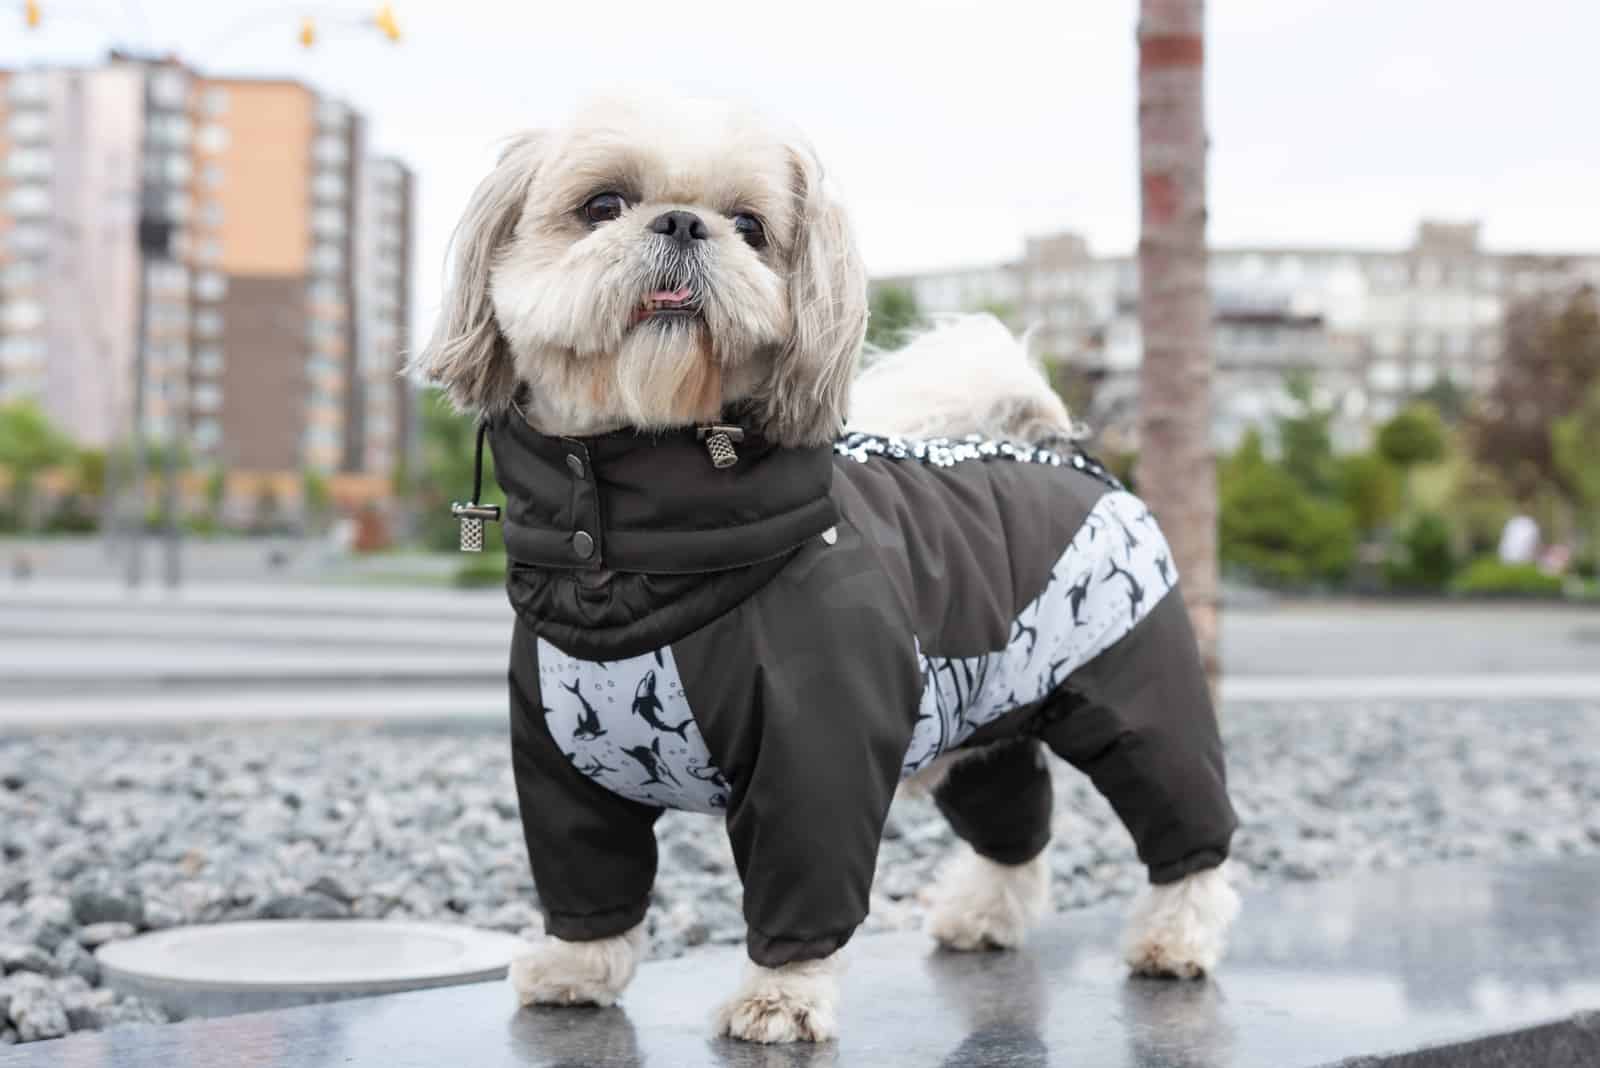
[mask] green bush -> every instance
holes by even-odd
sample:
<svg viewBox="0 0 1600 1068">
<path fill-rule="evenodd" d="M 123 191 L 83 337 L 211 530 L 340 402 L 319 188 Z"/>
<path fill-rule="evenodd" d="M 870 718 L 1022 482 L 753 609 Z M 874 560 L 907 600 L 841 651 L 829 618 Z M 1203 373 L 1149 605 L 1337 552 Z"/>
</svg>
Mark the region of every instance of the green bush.
<svg viewBox="0 0 1600 1068">
<path fill-rule="evenodd" d="M 486 552 L 462 563 L 455 572 L 453 584 L 460 588 L 491 588 L 504 585 L 506 577 L 507 562 L 504 555 Z"/>
<path fill-rule="evenodd" d="M 1288 472 L 1262 458 L 1258 439 L 1249 436 L 1236 455 L 1220 469 L 1220 547 L 1223 563 L 1266 585 L 1291 588 L 1339 581 L 1346 577 L 1354 561 L 1357 544 L 1356 527 L 1345 507 L 1312 498 Z"/>
<path fill-rule="evenodd" d="M 1463 571 L 1451 585 L 1452 592 L 1469 596 L 1504 596 L 1559 597 L 1563 591 L 1560 577 L 1547 575 L 1531 564 L 1506 564 L 1494 557 L 1484 557 L 1476 560 Z"/>
<path fill-rule="evenodd" d="M 45 520 L 44 532 L 56 534 L 81 534 L 92 533 L 99 528 L 99 518 L 90 508 L 87 502 L 75 494 L 71 494 L 64 498 L 56 510 Z"/>
<path fill-rule="evenodd" d="M 1383 527 L 1397 515 L 1401 505 L 1402 487 L 1399 472 L 1382 456 L 1374 451 L 1340 456 L 1335 462 L 1335 480 L 1340 496 L 1360 531 L 1368 536 Z"/>
<path fill-rule="evenodd" d="M 1400 539 L 1395 555 L 1387 562 L 1385 573 L 1389 588 L 1414 592 L 1442 592 L 1458 569 L 1450 526 L 1442 516 L 1425 512 L 1413 522 Z"/>
</svg>

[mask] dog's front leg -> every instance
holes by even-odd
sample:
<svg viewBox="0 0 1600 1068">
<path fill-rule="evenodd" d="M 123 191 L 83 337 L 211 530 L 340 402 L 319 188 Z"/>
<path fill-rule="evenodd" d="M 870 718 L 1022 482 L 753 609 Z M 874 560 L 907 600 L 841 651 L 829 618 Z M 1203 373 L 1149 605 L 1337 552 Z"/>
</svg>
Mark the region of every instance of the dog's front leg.
<svg viewBox="0 0 1600 1068">
<path fill-rule="evenodd" d="M 837 1031 L 838 980 L 842 965 L 840 951 L 827 957 L 768 968 L 749 961 L 745 974 L 738 991 L 716 1011 L 715 1022 L 717 1033 L 746 1041 L 761 1043 L 821 1042 L 833 1038 Z"/>
<path fill-rule="evenodd" d="M 646 945 L 645 923 L 641 923 L 622 935 L 588 941 L 568 941 L 548 936 L 528 953 L 510 964 L 509 979 L 522 1005 L 612 1005 L 633 977 Z"/>
</svg>

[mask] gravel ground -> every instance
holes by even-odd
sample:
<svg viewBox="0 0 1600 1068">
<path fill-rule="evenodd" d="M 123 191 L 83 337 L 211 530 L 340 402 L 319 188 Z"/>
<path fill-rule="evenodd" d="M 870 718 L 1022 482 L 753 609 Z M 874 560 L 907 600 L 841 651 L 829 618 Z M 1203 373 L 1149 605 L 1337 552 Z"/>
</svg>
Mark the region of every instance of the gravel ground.
<svg viewBox="0 0 1600 1068">
<path fill-rule="evenodd" d="M 445 920 L 534 935 L 539 926 L 518 825 L 504 736 L 494 731 L 295 726 L 192 730 L 167 734 L 45 733 L 0 739 L 0 1043 L 50 1038 L 75 1030 L 165 1020 L 159 1008 L 101 990 L 92 947 L 140 931 L 190 923 L 277 917 L 388 917 Z M 1243 824 L 1235 845 L 1236 869 L 1244 886 L 1464 858 L 1492 860 L 1600 852 L 1600 704 L 1243 706 L 1231 709 L 1224 723 L 1234 796 Z M 670 813 L 660 822 L 661 867 L 651 919 L 654 954 L 671 957 L 705 944 L 743 941 L 737 882 L 721 829 L 713 819 Z M 1127 837 L 1085 779 L 1060 766 L 1052 859 L 1055 906 L 1066 910 L 1131 895 L 1143 879 Z M 867 931 L 908 928 L 920 923 L 922 894 L 953 839 L 929 801 L 901 799 L 890 814 Z"/>
</svg>

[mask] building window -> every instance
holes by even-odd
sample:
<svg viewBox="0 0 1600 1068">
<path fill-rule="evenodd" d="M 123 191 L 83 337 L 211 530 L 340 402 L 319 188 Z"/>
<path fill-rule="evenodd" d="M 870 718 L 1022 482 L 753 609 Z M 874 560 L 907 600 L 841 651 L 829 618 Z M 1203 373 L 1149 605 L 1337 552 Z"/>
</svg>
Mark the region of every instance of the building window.
<svg viewBox="0 0 1600 1068">
<path fill-rule="evenodd" d="M 334 273 L 342 269 L 344 262 L 344 256 L 342 248 L 338 245 L 327 243 L 319 243 L 313 249 L 310 260 L 313 271 L 322 274 Z"/>
<path fill-rule="evenodd" d="M 52 171 L 52 155 L 47 149 L 18 147 L 11 150 L 6 159 L 6 173 L 14 179 L 50 177 Z"/>
<path fill-rule="evenodd" d="M 223 166 L 216 162 L 208 162 L 202 166 L 200 174 L 201 184 L 206 188 L 212 190 L 219 189 L 225 182 L 225 172 Z"/>
<path fill-rule="evenodd" d="M 184 147 L 189 144 L 192 132 L 191 124 L 185 115 L 173 113 L 151 113 L 147 119 L 147 138 L 151 144 L 178 147 Z"/>
<path fill-rule="evenodd" d="M 339 101 L 329 98 L 322 98 L 319 102 L 316 114 L 318 123 L 323 126 L 336 129 L 343 129 L 349 120 L 349 108 Z"/>
<path fill-rule="evenodd" d="M 197 449 L 203 452 L 212 452 L 221 442 L 221 427 L 215 418 L 205 417 L 196 420 L 193 427 L 192 440 Z"/>
<path fill-rule="evenodd" d="M 10 251 L 21 254 L 44 251 L 49 248 L 49 232 L 46 227 L 39 225 L 20 224 L 12 228 L 7 239 Z"/>
<path fill-rule="evenodd" d="M 13 104 L 26 104 L 43 103 L 48 99 L 49 91 L 48 76 L 42 71 L 24 71 L 13 74 L 9 87 L 9 98 Z"/>
<path fill-rule="evenodd" d="M 44 323 L 44 308 L 37 301 L 29 299 L 11 300 L 0 306 L 0 325 L 11 331 L 27 331 L 38 327 Z"/>
<path fill-rule="evenodd" d="M 152 290 L 186 290 L 189 280 L 189 272 L 182 264 L 156 262 L 151 264 L 149 277 Z"/>
<path fill-rule="evenodd" d="M 180 108 L 186 106 L 188 91 L 188 79 L 181 71 L 169 68 L 156 71 L 150 78 L 150 95 L 153 102 L 166 108 Z"/>
<path fill-rule="evenodd" d="M 163 163 L 163 174 L 167 181 L 173 184 L 182 184 L 188 182 L 192 174 L 192 165 L 188 155 L 180 154 L 173 154 L 166 157 Z"/>
<path fill-rule="evenodd" d="M 344 210 L 339 208 L 325 207 L 316 209 L 312 216 L 312 232 L 320 237 L 342 238 L 347 230 Z"/>
<path fill-rule="evenodd" d="M 324 279 L 320 279 L 311 283 L 308 289 L 309 298 L 313 303 L 326 304 L 338 304 L 342 302 L 342 288 L 335 282 Z"/>
<path fill-rule="evenodd" d="M 13 112 L 8 124 L 8 129 L 11 139 L 18 142 L 26 142 L 44 139 L 48 131 L 48 117 L 43 111 L 29 111 Z"/>
<path fill-rule="evenodd" d="M 209 376 L 217 376 L 223 372 L 224 364 L 224 358 L 223 349 L 217 345 L 203 345 L 195 349 L 193 362 L 194 370 L 197 374 Z"/>
<path fill-rule="evenodd" d="M 194 385 L 191 391 L 191 404 L 194 409 L 205 412 L 215 412 L 222 406 L 222 388 L 214 382 L 202 382 Z"/>
<path fill-rule="evenodd" d="M 25 366 L 42 361 L 45 355 L 45 345 L 43 339 L 36 336 L 14 335 L 0 337 L 0 366 L 14 367 Z"/>
<path fill-rule="evenodd" d="M 201 151 L 212 154 L 218 154 L 226 151 L 229 146 L 231 139 L 227 128 L 216 123 L 207 123 L 201 129 L 197 140 L 197 144 Z"/>
<path fill-rule="evenodd" d="M 215 271 L 207 271 L 202 273 L 196 278 L 195 293 L 198 298 L 209 301 L 223 300 L 227 291 L 227 281 L 225 276 Z"/>
<path fill-rule="evenodd" d="M 312 180 L 312 189 L 314 197 L 320 200 L 343 200 L 346 195 L 347 187 L 344 177 L 338 173 L 324 172 L 315 175 Z"/>
<path fill-rule="evenodd" d="M 206 238 L 196 242 L 194 258 L 201 264 L 213 264 L 219 261 L 222 255 L 222 249 L 221 242 L 214 238 Z"/>
<path fill-rule="evenodd" d="M 221 117 L 227 113 L 229 105 L 229 94 L 226 88 L 219 86 L 213 86 L 204 90 L 200 98 L 201 111 L 207 116 L 214 118 Z"/>
<path fill-rule="evenodd" d="M 0 266 L 0 288 L 13 289 L 29 287 L 37 282 L 41 276 L 41 271 L 36 263 L 20 260 Z"/>
<path fill-rule="evenodd" d="M 223 319 L 221 313 L 210 309 L 195 312 L 193 323 L 194 332 L 198 337 L 212 339 L 221 337 L 223 330 Z"/>
<path fill-rule="evenodd" d="M 223 206 L 220 202 L 213 200 L 206 200 L 201 202 L 198 212 L 198 220 L 203 226 L 215 229 L 223 226 L 225 217 Z"/>
<path fill-rule="evenodd" d="M 191 203 L 188 194 L 179 190 L 168 195 L 165 200 L 165 207 L 167 218 L 176 223 L 186 222 L 189 217 Z"/>
<path fill-rule="evenodd" d="M 7 207 L 11 214 L 21 217 L 48 215 L 51 205 L 50 191 L 47 187 L 31 185 L 21 185 L 13 188 L 6 200 Z"/>
<path fill-rule="evenodd" d="M 312 157 L 319 164 L 331 167 L 343 166 L 349 159 L 349 147 L 345 138 L 335 135 L 325 135 L 317 138 L 313 144 Z"/>
</svg>

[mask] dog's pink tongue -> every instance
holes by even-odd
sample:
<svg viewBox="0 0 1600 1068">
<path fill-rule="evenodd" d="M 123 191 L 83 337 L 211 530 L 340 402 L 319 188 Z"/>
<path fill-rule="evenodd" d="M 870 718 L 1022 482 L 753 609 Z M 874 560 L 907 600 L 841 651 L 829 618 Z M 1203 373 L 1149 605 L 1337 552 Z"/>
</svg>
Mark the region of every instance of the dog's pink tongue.
<svg viewBox="0 0 1600 1068">
<path fill-rule="evenodd" d="M 690 296 L 690 289 L 686 286 L 670 291 L 658 290 L 651 293 L 648 299 L 654 302 L 671 303 L 681 303 L 688 300 Z"/>
</svg>

